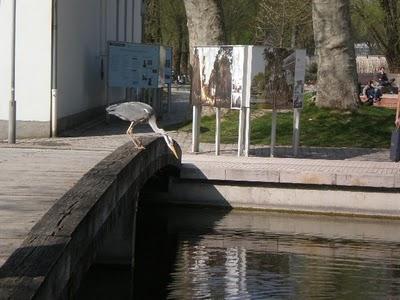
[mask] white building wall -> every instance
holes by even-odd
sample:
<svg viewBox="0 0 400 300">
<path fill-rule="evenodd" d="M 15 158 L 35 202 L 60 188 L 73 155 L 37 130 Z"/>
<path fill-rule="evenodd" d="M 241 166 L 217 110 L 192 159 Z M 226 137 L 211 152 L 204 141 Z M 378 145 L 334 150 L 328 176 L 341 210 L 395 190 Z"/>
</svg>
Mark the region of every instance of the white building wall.
<svg viewBox="0 0 400 300">
<path fill-rule="evenodd" d="M 50 121 L 50 115 L 51 60 L 51 0 L 17 0 L 17 6 L 16 29 L 16 91 L 17 113 L 17 120 L 22 121 Z M 0 120 L 8 120 L 8 107 L 10 99 L 11 69 L 11 27 L 12 13 L 11 8 L 12 0 L 0 0 Z"/>
<path fill-rule="evenodd" d="M 142 0 L 58 0 L 58 73 L 58 99 L 57 120 L 64 120 L 95 108 L 100 108 L 110 102 L 120 101 L 125 95 L 125 89 L 109 89 L 108 102 L 105 95 L 106 45 L 108 40 L 122 40 L 140 42 L 142 29 L 141 12 Z M 17 0 L 16 90 L 17 112 L 17 121 L 31 121 L 40 122 L 41 136 L 50 134 L 51 102 L 52 4 L 53 0 Z M 4 133 L 7 129 L 8 107 L 10 98 L 11 66 L 11 21 L 12 15 L 11 8 L 12 0 L 0 0 L 0 138 L 4 138 Z M 32 127 L 30 123 L 25 125 L 17 122 L 17 137 L 21 131 L 18 126 Z M 117 35 L 117 3 L 119 3 L 119 31 Z M 101 63 L 104 59 L 104 79 L 101 78 Z M 69 121 L 64 123 L 68 125 L 77 125 Z M 74 120 L 82 123 L 82 119 L 76 118 Z M 30 132 L 23 136 L 35 135 Z"/>
<path fill-rule="evenodd" d="M 134 36 L 141 36 L 141 15 L 134 23 L 134 29 L 132 33 L 132 15 L 134 14 L 132 5 L 141 7 L 141 0 L 59 0 L 58 14 L 58 88 L 59 102 L 58 119 L 103 106 L 107 104 L 105 93 L 105 72 L 102 80 L 101 75 L 101 62 L 103 58 L 104 70 L 106 72 L 106 41 L 111 40 L 124 40 L 126 35 L 126 41 L 132 41 Z M 125 95 L 125 89 L 110 89 L 108 102 L 120 101 Z M 119 13 L 116 12 L 119 6 Z M 136 31 L 140 30 L 140 34 Z"/>
<path fill-rule="evenodd" d="M 100 0 L 59 0 L 58 5 L 58 77 L 57 81 L 58 89 L 58 119 L 90 109 L 103 104 L 103 87 L 100 76 L 100 51 L 99 47 L 100 39 Z"/>
</svg>

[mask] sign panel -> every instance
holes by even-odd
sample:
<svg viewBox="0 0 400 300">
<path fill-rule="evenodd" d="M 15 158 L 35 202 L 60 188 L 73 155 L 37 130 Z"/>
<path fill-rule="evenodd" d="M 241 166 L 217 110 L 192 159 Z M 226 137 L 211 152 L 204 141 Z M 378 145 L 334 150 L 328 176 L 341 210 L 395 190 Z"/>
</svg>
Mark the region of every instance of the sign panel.
<svg viewBox="0 0 400 300">
<path fill-rule="evenodd" d="M 245 47 L 241 46 L 212 46 L 208 47 L 194 47 L 194 58 L 192 80 L 192 99 L 194 105 L 211 106 L 223 108 L 240 108 L 244 95 L 244 88 L 243 84 L 244 72 Z"/>
<path fill-rule="evenodd" d="M 253 47 L 252 56 L 252 97 L 262 100 L 274 108 L 278 109 L 303 108 L 304 90 L 305 68 L 306 53 L 305 50 L 293 50 L 293 49 L 261 47 Z M 260 70 L 260 65 L 264 65 L 264 71 Z"/>
<path fill-rule="evenodd" d="M 153 45 L 136 44 L 121 42 L 110 42 L 109 45 L 108 76 L 108 86 L 113 87 L 120 87 L 125 88 L 129 87 L 134 88 L 157 88 L 159 83 L 160 65 L 160 47 Z"/>
</svg>

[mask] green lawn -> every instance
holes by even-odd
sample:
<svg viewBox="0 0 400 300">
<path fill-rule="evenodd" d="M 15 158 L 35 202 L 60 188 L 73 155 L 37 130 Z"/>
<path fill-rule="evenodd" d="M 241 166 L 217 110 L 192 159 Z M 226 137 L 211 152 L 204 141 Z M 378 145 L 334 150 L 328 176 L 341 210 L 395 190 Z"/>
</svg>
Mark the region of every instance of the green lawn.
<svg viewBox="0 0 400 300">
<path fill-rule="evenodd" d="M 361 106 L 359 110 L 353 113 L 317 108 L 314 104 L 307 100 L 301 116 L 301 145 L 308 146 L 341 147 L 388 148 L 390 145 L 390 140 L 391 132 L 394 127 L 394 121 L 395 111 L 388 109 L 369 106 Z M 251 144 L 270 144 L 271 120 L 271 113 L 254 106 L 252 110 L 252 115 L 256 115 L 251 124 Z M 277 140 L 277 145 L 291 145 L 292 139 L 293 113 L 288 111 L 287 113 L 278 113 Z M 221 138 L 222 143 L 237 143 L 238 121 L 238 111 L 231 111 L 223 117 L 221 125 L 222 129 Z M 203 117 L 201 121 L 201 141 L 213 143 L 215 138 L 215 116 Z M 191 124 L 188 124 L 180 128 L 180 130 L 191 131 Z"/>
</svg>

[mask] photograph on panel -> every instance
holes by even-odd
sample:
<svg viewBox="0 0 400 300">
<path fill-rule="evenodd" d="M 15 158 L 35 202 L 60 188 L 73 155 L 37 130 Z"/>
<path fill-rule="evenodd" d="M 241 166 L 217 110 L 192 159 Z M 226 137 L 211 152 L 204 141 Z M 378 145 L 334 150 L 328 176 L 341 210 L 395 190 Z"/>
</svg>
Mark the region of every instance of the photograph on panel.
<svg viewBox="0 0 400 300">
<path fill-rule="evenodd" d="M 266 95 L 266 102 L 276 109 L 289 109 L 293 107 L 293 98 L 295 59 L 294 51 L 289 49 L 279 48 L 265 48 L 264 52 L 265 64 L 265 73 Z"/>
<path fill-rule="evenodd" d="M 210 106 L 224 108 L 231 108 L 232 84 L 232 62 L 233 48 L 221 46 L 222 47 L 199 47 L 195 49 L 194 57 L 193 72 L 192 99 L 194 105 Z M 196 77 L 199 75 L 200 78 Z"/>
</svg>

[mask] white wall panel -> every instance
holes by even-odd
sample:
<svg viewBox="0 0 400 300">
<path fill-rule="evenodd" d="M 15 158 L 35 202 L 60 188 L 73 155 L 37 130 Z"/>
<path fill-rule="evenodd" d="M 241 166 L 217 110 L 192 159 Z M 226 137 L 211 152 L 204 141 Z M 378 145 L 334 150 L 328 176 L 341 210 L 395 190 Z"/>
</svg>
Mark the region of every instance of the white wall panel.
<svg viewBox="0 0 400 300">
<path fill-rule="evenodd" d="M 17 5 L 16 32 L 16 90 L 17 112 L 17 120 L 30 121 L 50 121 L 51 60 L 51 0 L 18 0 Z M 8 120 L 8 103 L 10 99 L 11 48 L 11 0 L 1 0 L 0 5 L 0 115 L 0 119 L 4 120 Z"/>
<path fill-rule="evenodd" d="M 58 11 L 58 106 L 58 118 L 69 116 L 104 104 L 103 87 L 101 79 L 100 46 L 101 24 L 100 20 L 101 12 L 101 4 L 100 0 L 59 0 Z"/>
</svg>

